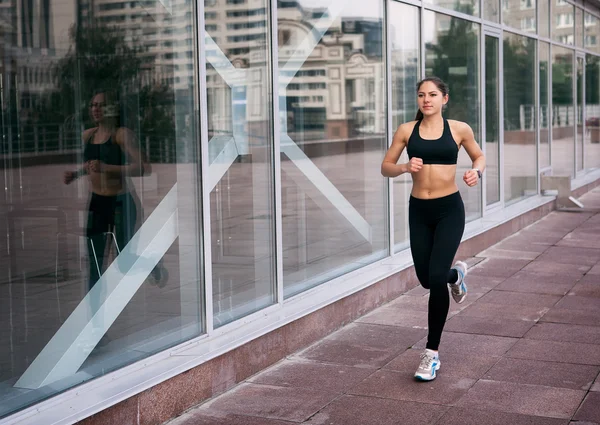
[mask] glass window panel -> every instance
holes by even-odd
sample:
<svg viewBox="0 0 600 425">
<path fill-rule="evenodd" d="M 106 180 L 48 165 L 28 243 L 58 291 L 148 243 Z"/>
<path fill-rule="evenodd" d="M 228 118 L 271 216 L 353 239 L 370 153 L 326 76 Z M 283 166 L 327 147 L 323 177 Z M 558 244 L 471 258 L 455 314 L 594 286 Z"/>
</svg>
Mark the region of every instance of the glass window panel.
<svg viewBox="0 0 600 425">
<path fill-rule="evenodd" d="M 435 5 L 441 7 L 451 10 L 474 16 L 479 16 L 479 0 L 462 0 L 458 1 L 452 0 L 425 0 L 424 4 L 425 3 L 430 3 Z"/>
<path fill-rule="evenodd" d="M 573 51 L 569 49 L 556 46 L 552 46 L 552 147 L 551 151 L 552 157 L 552 167 L 554 175 L 574 176 L 574 135 L 574 119 L 575 115 L 573 85 Z"/>
<path fill-rule="evenodd" d="M 379 173 L 382 158 L 386 150 L 386 122 L 385 69 L 383 47 L 383 1 L 366 4 L 360 0 L 334 0 L 327 10 L 312 0 L 303 0 L 295 2 L 278 2 L 278 12 L 280 88 L 279 117 L 281 123 L 283 239 L 284 296 L 288 297 L 381 258 L 388 253 L 386 180 Z"/>
<path fill-rule="evenodd" d="M 276 302 L 274 257 L 273 144 L 270 94 L 268 2 L 263 0 L 231 6 L 223 2 L 205 0 L 206 31 L 208 134 L 211 217 L 211 245 L 214 324 L 218 327 Z"/>
<path fill-rule="evenodd" d="M 589 169 L 594 169 L 600 167 L 600 57 L 588 54 L 586 57 L 586 82 L 585 89 L 586 97 L 585 111 L 586 109 L 585 124 L 586 125 L 585 132 L 585 167 Z"/>
<path fill-rule="evenodd" d="M 584 112 L 583 108 L 584 102 L 583 103 L 584 91 L 584 57 L 578 56 L 576 61 L 577 67 L 577 74 L 576 87 L 577 87 L 576 100 L 577 104 L 576 111 L 576 171 L 582 170 L 584 166 L 584 157 L 583 159 L 584 151 L 583 128 Z"/>
<path fill-rule="evenodd" d="M 76 4 L 41 2 L 34 9 L 24 8 L 16 12 L 9 2 L 0 5 L 5 22 L 28 22 L 25 27 L 4 27 L 0 36 L 4 55 L 0 65 L 2 96 L 2 142 L 3 194 L 0 204 L 0 221 L 6 230 L 2 243 L 4 256 L 0 262 L 0 346 L 0 417 L 47 397 L 141 359 L 202 333 L 200 232 L 197 113 L 193 47 L 178 40 L 195 38 L 192 3 L 177 0 L 169 11 L 159 5 L 148 8 L 138 2 L 114 3 L 79 0 Z"/>
<path fill-rule="evenodd" d="M 535 40 L 527 37 L 505 32 L 503 49 L 504 67 L 504 186 L 505 203 L 513 202 L 526 196 L 535 195 L 537 190 L 536 137 L 536 67 Z"/>
<path fill-rule="evenodd" d="M 471 22 L 426 10 L 424 18 L 425 22 L 423 30 L 423 35 L 426 47 L 425 52 L 426 57 L 425 72 L 426 76 L 438 76 L 449 85 L 449 100 L 444 116 L 448 119 L 453 119 L 466 122 L 472 127 L 477 142 L 480 138 L 480 128 L 479 121 L 480 107 L 479 84 L 479 42 L 480 26 Z M 472 163 L 465 150 L 461 149 L 459 154 L 456 180 L 465 204 L 466 216 L 467 221 L 481 217 L 481 185 L 474 188 L 468 188 L 462 180 L 463 173 L 472 167 Z"/>
<path fill-rule="evenodd" d="M 483 3 L 484 19 L 490 21 L 498 23 L 500 18 L 500 4 L 499 0 L 484 0 Z"/>
<path fill-rule="evenodd" d="M 600 53 L 600 19 L 593 15 L 586 12 L 584 16 L 584 46 L 585 48 L 597 53 Z"/>
<path fill-rule="evenodd" d="M 414 120 L 417 109 L 416 85 L 420 78 L 420 71 L 419 8 L 396 2 L 392 2 L 390 10 L 391 38 L 392 84 L 392 127 L 395 131 L 402 123 Z M 396 251 L 403 249 L 408 245 L 408 201 L 412 186 L 412 180 L 409 174 L 404 174 L 390 181 L 393 185 L 394 195 L 394 224 Z M 405 150 L 398 162 L 408 162 L 408 157 Z"/>
<path fill-rule="evenodd" d="M 551 14 L 552 36 L 553 40 L 568 45 L 574 45 L 575 11 L 575 7 L 571 4 L 563 0 L 552 0 L 552 16 Z"/>
<path fill-rule="evenodd" d="M 503 1 L 502 19 L 504 24 L 528 33 L 536 34 L 536 16 L 537 12 L 536 7 L 536 0 L 515 0 L 511 1 Z"/>
<path fill-rule="evenodd" d="M 550 166 L 550 125 L 551 117 L 549 91 L 550 51 L 550 44 L 543 42 L 539 42 L 539 82 L 540 104 L 539 118 L 540 132 L 540 146 L 539 150 L 540 156 L 540 166 L 542 169 Z"/>
<path fill-rule="evenodd" d="M 500 127 L 499 104 L 499 38 L 485 35 L 485 108 L 486 114 L 485 118 L 486 174 L 486 203 L 489 205 L 500 201 Z"/>
<path fill-rule="evenodd" d="M 553 0 L 537 0 L 539 12 L 538 32 L 540 36 L 546 37 L 550 37 L 550 2 Z"/>
</svg>

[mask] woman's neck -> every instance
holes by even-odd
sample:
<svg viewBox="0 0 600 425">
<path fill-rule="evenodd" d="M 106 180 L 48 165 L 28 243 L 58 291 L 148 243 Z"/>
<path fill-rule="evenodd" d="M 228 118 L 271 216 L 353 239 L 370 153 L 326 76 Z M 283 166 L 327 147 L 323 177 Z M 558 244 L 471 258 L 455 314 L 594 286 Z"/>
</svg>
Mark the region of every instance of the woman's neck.
<svg viewBox="0 0 600 425">
<path fill-rule="evenodd" d="M 98 125 L 98 129 L 97 131 L 102 134 L 111 134 L 114 132 L 115 128 L 115 126 L 104 123 L 99 123 Z"/>
<path fill-rule="evenodd" d="M 421 123 L 421 127 L 430 128 L 436 128 L 443 124 L 443 118 L 441 114 L 440 114 L 432 116 L 423 118 Z"/>
</svg>

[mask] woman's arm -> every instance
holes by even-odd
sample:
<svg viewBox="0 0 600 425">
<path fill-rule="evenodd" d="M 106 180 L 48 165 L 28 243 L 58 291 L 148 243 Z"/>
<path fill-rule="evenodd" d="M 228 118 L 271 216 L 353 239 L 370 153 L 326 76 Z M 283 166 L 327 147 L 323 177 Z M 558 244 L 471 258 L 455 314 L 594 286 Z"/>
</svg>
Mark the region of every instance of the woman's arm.
<svg viewBox="0 0 600 425">
<path fill-rule="evenodd" d="M 464 147 L 472 162 L 472 169 L 465 172 L 463 179 L 468 186 L 475 186 L 479 180 L 479 175 L 477 172 L 483 173 L 485 169 L 486 165 L 485 157 L 479 146 L 475 140 L 474 134 L 472 128 L 467 124 L 461 121 L 460 125 L 461 145 Z"/>
<path fill-rule="evenodd" d="M 402 174 L 410 171 L 409 164 L 397 164 L 399 158 L 406 146 L 407 141 L 406 132 L 406 123 L 399 126 L 394 135 L 391 147 L 388 150 L 383 160 L 381 167 L 381 174 L 386 177 L 396 177 Z"/>
</svg>

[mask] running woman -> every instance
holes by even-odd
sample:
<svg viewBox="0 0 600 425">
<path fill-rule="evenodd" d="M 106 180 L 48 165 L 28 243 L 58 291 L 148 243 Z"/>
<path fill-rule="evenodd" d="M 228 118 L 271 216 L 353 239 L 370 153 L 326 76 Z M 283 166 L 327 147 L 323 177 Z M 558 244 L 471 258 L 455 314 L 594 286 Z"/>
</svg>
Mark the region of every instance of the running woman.
<svg viewBox="0 0 600 425">
<path fill-rule="evenodd" d="M 472 168 L 464 173 L 463 180 L 470 188 L 477 185 L 485 168 L 485 158 L 475 139 L 471 127 L 463 122 L 444 119 L 442 112 L 449 99 L 448 86 L 438 77 L 428 77 L 417 83 L 418 111 L 415 120 L 399 126 L 393 138 L 393 142 L 383 161 L 381 169 L 383 176 L 393 178 L 405 173 L 411 173 L 413 185 L 409 202 L 409 217 L 410 245 L 416 274 L 422 287 L 430 290 L 428 310 L 428 337 L 425 351 L 421 355 L 421 361 L 415 374 L 416 380 L 429 381 L 435 379 L 440 366 L 438 350 L 450 303 L 448 285 L 453 298 L 458 303 L 462 303 L 467 295 L 466 281 L 467 265 L 459 260 L 452 266 L 463 234 L 465 223 L 464 205 L 455 181 L 458 153 L 463 146 L 472 161 Z M 409 163 L 397 163 L 404 149 L 408 151 Z"/>
</svg>

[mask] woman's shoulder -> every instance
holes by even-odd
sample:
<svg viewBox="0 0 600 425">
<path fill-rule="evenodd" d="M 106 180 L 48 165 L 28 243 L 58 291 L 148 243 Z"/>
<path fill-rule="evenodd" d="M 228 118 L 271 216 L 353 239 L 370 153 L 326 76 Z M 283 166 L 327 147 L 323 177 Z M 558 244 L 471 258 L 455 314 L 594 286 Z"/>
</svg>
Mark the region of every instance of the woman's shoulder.
<svg viewBox="0 0 600 425">
<path fill-rule="evenodd" d="M 419 122 L 415 120 L 414 121 L 410 121 L 403 123 L 399 125 L 396 131 L 395 135 L 403 140 L 401 141 L 407 142 L 414 129 L 415 125 Z"/>
<path fill-rule="evenodd" d="M 447 121 L 450 127 L 454 130 L 461 132 L 467 131 L 471 131 L 472 132 L 470 125 L 465 122 L 461 121 L 448 119 Z"/>
<path fill-rule="evenodd" d="M 117 128 L 114 134 L 115 134 L 115 141 L 119 143 L 132 141 L 134 134 L 132 130 L 126 127 L 120 127 L 118 128 Z"/>
<path fill-rule="evenodd" d="M 86 143 L 88 142 L 91 137 L 98 128 L 99 127 L 91 127 L 93 128 L 89 128 L 83 131 L 82 136 L 83 141 Z"/>
<path fill-rule="evenodd" d="M 419 121 L 415 120 L 411 121 L 410 121 L 402 123 L 398 128 L 398 130 L 407 131 L 411 132 Z"/>
</svg>

